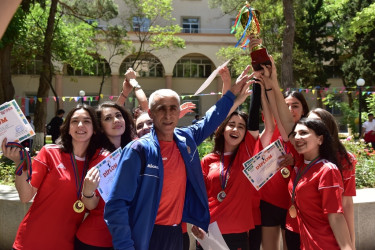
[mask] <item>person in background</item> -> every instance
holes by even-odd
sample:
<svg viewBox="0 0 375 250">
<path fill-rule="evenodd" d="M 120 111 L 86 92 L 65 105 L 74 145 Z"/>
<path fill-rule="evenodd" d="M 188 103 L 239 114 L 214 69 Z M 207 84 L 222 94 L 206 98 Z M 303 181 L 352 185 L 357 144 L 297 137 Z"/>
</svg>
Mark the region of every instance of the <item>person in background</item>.
<svg viewBox="0 0 375 250">
<path fill-rule="evenodd" d="M 94 109 L 85 105 L 79 105 L 69 112 L 61 128 L 61 138 L 57 145 L 53 144 L 45 145 L 34 159 L 32 163 L 31 181 L 28 181 L 27 171 L 23 171 L 21 175 L 16 177 L 15 183 L 21 202 L 28 203 L 34 196 L 34 201 L 20 224 L 12 249 L 28 249 L 32 250 L 47 249 L 55 249 L 59 250 L 74 249 L 74 236 L 84 217 L 85 208 L 81 199 L 81 193 L 82 183 L 88 169 L 101 161 L 105 156 L 97 149 L 98 141 L 98 136 L 100 132 Z M 17 167 L 21 162 L 19 148 L 10 146 L 5 139 L 2 143 L 2 149 L 4 156 L 12 160 Z"/>
<path fill-rule="evenodd" d="M 182 238 L 181 221 L 194 224 L 207 231 L 209 220 L 209 215 L 207 198 L 199 158 L 196 147 L 217 128 L 227 115 L 235 97 L 243 87 L 247 88 L 249 79 L 247 75 L 238 81 L 206 114 L 206 118 L 194 125 L 182 128 L 176 128 L 180 112 L 179 95 L 171 89 L 156 90 L 150 97 L 149 104 L 149 116 L 153 119 L 154 125 L 150 133 L 126 146 L 121 156 L 113 187 L 105 208 L 104 216 L 113 239 L 114 248 L 157 249 L 182 249 Z"/>
<path fill-rule="evenodd" d="M 368 116 L 368 121 L 364 122 L 362 126 L 361 136 L 365 141 L 367 143 L 371 143 L 372 148 L 375 149 L 375 124 L 374 115 L 371 113 L 369 113 Z"/>
<path fill-rule="evenodd" d="M 29 148 L 29 150 L 32 150 L 33 142 L 33 138 L 35 135 L 34 136 L 22 142 L 21 145 L 25 147 Z M 31 116 L 27 115 L 29 116 L 26 116 L 26 118 L 33 130 L 35 131 L 35 128 L 33 122 L 32 124 Z"/>
<path fill-rule="evenodd" d="M 192 124 L 194 124 L 199 121 L 199 115 L 197 114 L 196 113 L 195 118 L 192 122 Z"/>
<path fill-rule="evenodd" d="M 57 138 L 60 136 L 60 128 L 63 123 L 63 117 L 65 113 L 66 112 L 62 109 L 58 109 L 56 113 L 56 116 L 53 118 L 51 120 L 47 125 L 47 133 L 52 136 L 52 143 L 56 143 Z"/>
</svg>

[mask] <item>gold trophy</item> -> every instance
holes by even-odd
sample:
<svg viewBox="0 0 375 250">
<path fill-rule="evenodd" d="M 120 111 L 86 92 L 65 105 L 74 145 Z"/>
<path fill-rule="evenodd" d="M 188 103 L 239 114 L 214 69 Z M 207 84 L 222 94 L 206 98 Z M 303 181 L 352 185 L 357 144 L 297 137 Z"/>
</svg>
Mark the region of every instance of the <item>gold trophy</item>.
<svg viewBox="0 0 375 250">
<path fill-rule="evenodd" d="M 235 46 L 236 48 L 242 41 L 241 47 L 244 48 L 248 47 L 250 41 L 250 37 L 259 38 L 260 34 L 260 23 L 259 25 L 260 11 L 256 10 L 250 6 L 249 2 L 246 2 L 245 6 L 243 6 L 238 14 L 234 25 L 232 29 L 231 33 L 234 33 L 239 25 L 240 23 L 244 30 L 241 37 Z M 252 60 L 252 65 L 254 70 L 257 71 L 262 69 L 261 65 L 272 65 L 266 49 L 262 44 L 260 44 L 252 48 L 250 53 Z"/>
</svg>

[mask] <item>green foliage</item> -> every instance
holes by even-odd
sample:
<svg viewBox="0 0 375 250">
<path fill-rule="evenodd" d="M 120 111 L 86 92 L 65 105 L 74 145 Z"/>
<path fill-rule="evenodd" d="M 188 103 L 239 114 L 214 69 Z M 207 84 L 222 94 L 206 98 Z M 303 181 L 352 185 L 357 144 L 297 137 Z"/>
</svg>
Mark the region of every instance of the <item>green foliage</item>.
<svg viewBox="0 0 375 250">
<path fill-rule="evenodd" d="M 214 145 L 214 141 L 209 138 L 206 139 L 206 140 L 201 143 L 198 147 L 198 150 L 200 159 L 201 159 L 206 155 L 212 152 Z"/>
<path fill-rule="evenodd" d="M 375 188 L 375 152 L 369 145 L 361 143 L 357 141 L 353 141 L 349 138 L 348 140 L 344 140 L 343 143 L 347 150 L 355 155 L 357 159 L 356 172 L 356 184 L 357 188 Z"/>
<path fill-rule="evenodd" d="M 7 158 L 3 156 L 0 156 L 0 184 L 5 185 L 10 185 L 14 186 L 15 178 L 15 173 L 14 175 L 15 167 L 12 161 Z"/>
</svg>

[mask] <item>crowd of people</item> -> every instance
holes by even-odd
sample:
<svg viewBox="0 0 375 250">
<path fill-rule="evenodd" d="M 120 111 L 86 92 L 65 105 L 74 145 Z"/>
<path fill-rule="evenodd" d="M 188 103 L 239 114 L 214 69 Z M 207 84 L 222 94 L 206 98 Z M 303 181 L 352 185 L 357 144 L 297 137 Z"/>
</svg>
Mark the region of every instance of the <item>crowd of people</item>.
<svg viewBox="0 0 375 250">
<path fill-rule="evenodd" d="M 186 223 L 192 224 L 192 233 L 199 239 L 204 240 L 209 224 L 216 222 L 229 249 L 279 249 L 282 236 L 284 249 L 355 249 L 353 196 L 355 196 L 355 171 L 356 159 L 340 142 L 335 118 L 328 112 L 322 109 L 310 110 L 302 94 L 297 92 L 282 93 L 278 85 L 276 67 L 271 56 L 271 65 L 261 65 L 262 69 L 249 74 L 251 67 L 247 67 L 232 86 L 231 78 L 228 68 L 224 67 L 219 72 L 223 82 L 223 96 L 206 113 L 200 120 L 198 116 L 191 126 L 177 127 L 179 119 L 196 107 L 191 103 L 180 104 L 180 97 L 174 90 L 160 89 L 151 94 L 148 100 L 141 87 L 136 81 L 136 74 L 131 68 L 126 72 L 122 90 L 117 102 L 104 102 L 95 109 L 84 104 L 79 105 L 69 112 L 53 138 L 54 144 L 45 145 L 33 160 L 31 177 L 25 169 L 21 175 L 16 175 L 15 183 L 21 202 L 27 202 L 34 198 L 33 203 L 19 226 L 13 249 L 190 249 Z M 278 159 L 279 170 L 258 192 L 243 173 L 243 163 L 276 140 L 280 140 L 286 153 Z M 99 170 L 95 166 L 118 148 L 123 148 L 107 203 L 97 190 L 100 180 Z M 23 165 L 19 147 L 12 147 L 5 138 L 2 144 L 2 153 L 18 166 Z M 214 147 L 212 152 L 200 159 L 197 150 L 198 145 L 214 132 Z M 135 117 L 123 107 L 127 98 L 133 90 L 140 104 Z M 251 95 L 248 114 L 237 109 Z M 259 125 L 260 112 L 266 127 L 260 132 Z M 58 111 L 55 121 L 61 122 L 62 111 Z M 196 249 L 203 249 L 197 241 Z"/>
</svg>

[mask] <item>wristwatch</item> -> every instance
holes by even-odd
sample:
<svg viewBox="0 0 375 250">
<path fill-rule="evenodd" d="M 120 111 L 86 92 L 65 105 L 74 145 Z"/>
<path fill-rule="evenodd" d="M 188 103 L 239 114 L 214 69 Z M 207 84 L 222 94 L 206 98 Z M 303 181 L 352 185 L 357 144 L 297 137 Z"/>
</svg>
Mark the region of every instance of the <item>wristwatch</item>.
<svg viewBox="0 0 375 250">
<path fill-rule="evenodd" d="M 134 87 L 135 88 L 141 88 L 141 87 L 137 81 L 136 79 L 130 79 L 129 81 L 130 85 Z"/>
</svg>

